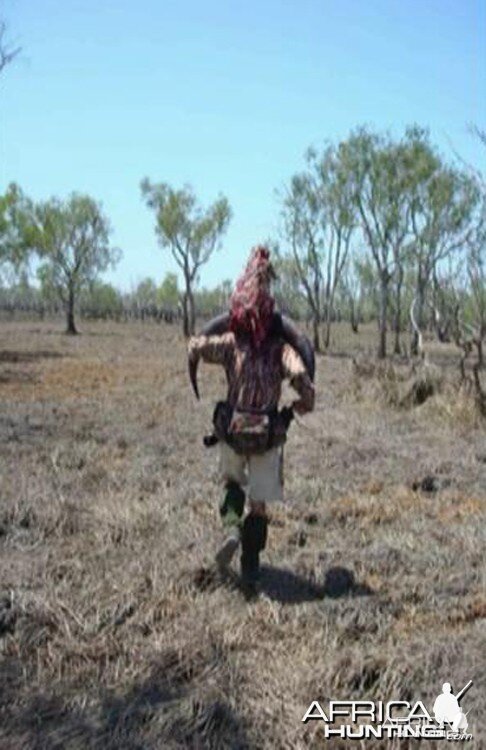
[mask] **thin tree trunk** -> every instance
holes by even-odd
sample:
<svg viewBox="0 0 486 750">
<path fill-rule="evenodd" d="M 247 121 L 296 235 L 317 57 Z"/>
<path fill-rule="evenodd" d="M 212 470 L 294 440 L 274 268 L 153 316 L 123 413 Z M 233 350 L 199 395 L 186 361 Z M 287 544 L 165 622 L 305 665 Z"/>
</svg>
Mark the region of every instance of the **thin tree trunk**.
<svg viewBox="0 0 486 750">
<path fill-rule="evenodd" d="M 331 322 L 329 318 L 327 318 L 326 322 L 325 337 L 324 346 L 326 350 L 329 348 L 330 344 L 331 324 Z"/>
<path fill-rule="evenodd" d="M 190 334 L 189 318 L 188 313 L 188 301 L 187 292 L 185 292 L 182 297 L 182 313 L 183 333 L 186 338 L 189 338 Z"/>
<path fill-rule="evenodd" d="M 190 277 L 186 274 L 185 277 L 185 289 L 182 300 L 183 304 L 183 332 L 185 337 L 187 338 L 195 334 L 195 308 L 194 297 L 192 292 L 191 281 Z"/>
<path fill-rule="evenodd" d="M 333 301 L 332 297 L 328 299 L 326 307 L 326 320 L 325 337 L 324 346 L 327 351 L 330 345 L 330 341 L 332 318 L 332 311 Z"/>
<path fill-rule="evenodd" d="M 74 314 L 74 290 L 71 284 L 68 291 L 68 297 L 66 310 L 67 324 L 66 333 L 70 335 L 76 335 L 78 332 L 75 325 Z"/>
<path fill-rule="evenodd" d="M 423 315 L 425 291 L 422 283 L 420 281 L 417 286 L 416 301 L 416 322 L 419 330 L 423 332 Z M 418 356 L 419 352 L 419 332 L 415 328 L 412 335 L 411 350 L 411 354 L 414 356 Z"/>
<path fill-rule="evenodd" d="M 356 312 L 356 308 L 355 301 L 353 295 L 350 298 L 350 322 L 351 328 L 353 333 L 358 334 L 358 318 Z"/>
<path fill-rule="evenodd" d="M 396 289 L 395 313 L 394 318 L 394 333 L 395 335 L 394 352 L 399 355 L 401 351 L 400 335 L 401 331 L 401 297 L 403 278 L 403 272 L 401 269 L 397 280 Z"/>
<path fill-rule="evenodd" d="M 320 333 L 319 329 L 320 317 L 317 311 L 313 311 L 313 337 L 314 349 L 316 352 L 320 352 Z"/>
<path fill-rule="evenodd" d="M 379 320 L 379 335 L 378 358 L 381 359 L 385 359 L 387 354 L 387 320 L 388 298 L 388 293 L 389 279 L 387 273 L 382 273 L 380 281 L 380 297 Z"/>
<path fill-rule="evenodd" d="M 188 293 L 188 317 L 189 331 L 190 335 L 194 335 L 196 326 L 196 314 L 194 297 L 191 289 L 189 286 Z"/>
</svg>

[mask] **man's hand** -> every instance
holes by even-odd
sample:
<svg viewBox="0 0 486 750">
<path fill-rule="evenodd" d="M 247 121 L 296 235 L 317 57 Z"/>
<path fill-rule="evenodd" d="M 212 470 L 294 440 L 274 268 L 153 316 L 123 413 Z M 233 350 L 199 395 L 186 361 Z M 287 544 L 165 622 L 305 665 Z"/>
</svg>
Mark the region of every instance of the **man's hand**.
<svg viewBox="0 0 486 750">
<path fill-rule="evenodd" d="M 309 409 L 308 404 L 304 403 L 302 399 L 297 399 L 299 400 L 295 400 L 292 404 L 292 408 L 293 412 L 295 411 L 299 416 L 303 416 L 304 414 L 308 413 Z"/>
</svg>

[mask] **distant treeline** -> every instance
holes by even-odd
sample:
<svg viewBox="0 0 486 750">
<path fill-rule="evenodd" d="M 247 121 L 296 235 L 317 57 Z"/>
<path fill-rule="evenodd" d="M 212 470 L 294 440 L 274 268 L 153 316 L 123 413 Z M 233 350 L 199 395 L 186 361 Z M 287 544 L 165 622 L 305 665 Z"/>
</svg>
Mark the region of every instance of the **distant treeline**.
<svg viewBox="0 0 486 750">
<path fill-rule="evenodd" d="M 362 321 L 377 320 L 379 358 L 390 352 L 420 354 L 423 332 L 428 328 L 439 340 L 472 341 L 480 354 L 486 333 L 486 186 L 483 176 L 463 162 L 446 160 L 431 141 L 427 130 L 413 125 L 400 138 L 359 127 L 340 143 L 308 150 L 302 170 L 291 177 L 278 194 L 280 222 L 277 237 L 265 239 L 272 252 L 278 277 L 274 288 L 281 311 L 310 325 L 316 350 L 330 347 L 332 323 L 346 319 L 356 333 Z M 0 310 L 9 315 L 19 312 L 41 316 L 65 313 L 68 333 L 76 333 L 75 316 L 121 320 L 181 321 L 185 336 L 195 332 L 197 317 L 209 317 L 227 308 L 233 282 L 227 280 L 210 290 L 201 285 L 204 264 L 220 246 L 233 212 L 223 195 L 203 210 L 191 187 L 177 188 L 143 179 L 140 186 L 142 199 L 154 216 L 156 237 L 162 249 L 169 252 L 180 271 L 159 281 L 147 277 L 127 294 L 100 280 L 101 274 L 118 262 L 122 252 L 110 244 L 111 226 L 100 205 L 88 196 L 74 193 L 64 200 L 53 198 L 35 203 L 14 183 L 0 199 L 0 270 L 11 272 L 10 282 L 0 288 Z M 479 148 L 485 148 L 486 134 L 478 129 L 474 133 Z M 28 274 L 28 261 L 37 258 L 35 283 Z"/>
<path fill-rule="evenodd" d="M 79 295 L 75 304 L 75 312 L 82 318 L 121 321 L 133 320 L 171 323 L 182 320 L 181 290 L 180 292 L 176 274 L 168 273 L 159 286 L 152 278 L 146 278 L 141 281 L 129 292 L 121 292 L 114 285 L 97 280 L 85 287 Z M 26 273 L 22 273 L 20 279 L 0 288 L 0 312 L 3 318 L 12 318 L 18 316 L 43 318 L 63 315 L 65 311 L 63 304 L 49 289 L 31 283 Z M 198 315 L 202 317 L 210 317 L 220 312 L 226 308 L 231 290 L 231 282 L 225 282 L 211 290 L 203 289 L 196 291 L 195 296 Z"/>
</svg>

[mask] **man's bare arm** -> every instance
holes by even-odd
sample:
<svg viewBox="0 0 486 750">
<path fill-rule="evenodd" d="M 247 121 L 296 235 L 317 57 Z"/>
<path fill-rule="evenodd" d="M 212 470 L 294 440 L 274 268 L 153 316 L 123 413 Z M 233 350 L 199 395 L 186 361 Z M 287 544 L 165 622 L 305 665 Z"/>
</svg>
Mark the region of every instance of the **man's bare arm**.
<svg viewBox="0 0 486 750">
<path fill-rule="evenodd" d="M 282 364 L 284 376 L 289 379 L 291 385 L 297 392 L 300 398 L 294 401 L 292 405 L 295 411 L 299 414 L 304 414 L 313 410 L 315 399 L 315 388 L 308 374 L 304 364 L 300 356 L 293 348 L 286 344 L 283 349 L 282 356 Z"/>
<path fill-rule="evenodd" d="M 234 338 L 232 333 L 226 333 L 222 335 L 210 336 L 194 336 L 189 339 L 188 348 L 189 361 L 194 362 L 200 359 L 207 363 L 225 365 L 233 349 Z"/>
</svg>

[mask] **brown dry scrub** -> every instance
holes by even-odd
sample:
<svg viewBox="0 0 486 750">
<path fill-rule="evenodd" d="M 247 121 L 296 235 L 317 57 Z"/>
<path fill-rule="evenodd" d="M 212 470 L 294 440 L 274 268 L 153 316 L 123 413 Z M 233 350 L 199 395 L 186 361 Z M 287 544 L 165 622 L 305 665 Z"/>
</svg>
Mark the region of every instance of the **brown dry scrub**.
<svg viewBox="0 0 486 750">
<path fill-rule="evenodd" d="M 225 383 L 219 371 L 202 367 L 202 404 L 195 404 L 187 383 L 183 342 L 173 327 L 90 324 L 76 340 L 60 335 L 54 325 L 2 324 L 0 350 L 18 354 L 0 360 L 0 566 L 0 748 L 318 748 L 324 743 L 318 726 L 300 721 L 312 699 L 422 699 L 430 706 L 446 679 L 456 686 L 475 680 L 465 702 L 477 748 L 485 746 L 482 700 L 486 690 L 485 566 L 486 460 L 482 427 L 446 418 L 428 402 L 418 408 L 395 410 L 380 400 L 349 398 L 353 377 L 344 358 L 319 358 L 317 411 L 293 426 L 286 452 L 286 504 L 274 509 L 262 581 L 263 595 L 256 603 L 245 603 L 235 586 L 221 584 L 211 573 L 211 558 L 219 537 L 217 453 L 203 449 L 200 441 L 210 422 L 211 405 Z M 437 477 L 430 492 L 420 489 L 423 476 Z"/>
</svg>

